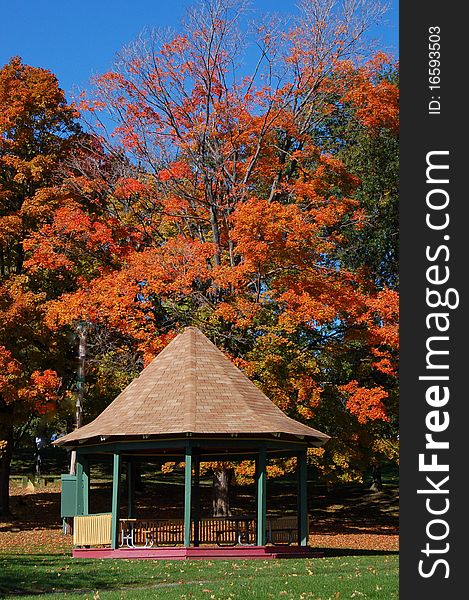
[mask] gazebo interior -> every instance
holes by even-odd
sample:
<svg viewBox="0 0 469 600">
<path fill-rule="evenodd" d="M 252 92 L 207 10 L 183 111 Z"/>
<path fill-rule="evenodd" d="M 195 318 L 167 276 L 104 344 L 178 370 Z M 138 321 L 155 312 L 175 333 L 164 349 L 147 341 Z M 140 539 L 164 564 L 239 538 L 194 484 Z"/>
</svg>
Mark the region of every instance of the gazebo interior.
<svg viewBox="0 0 469 600">
<path fill-rule="evenodd" d="M 310 556 L 315 554 L 308 546 L 309 524 L 307 501 L 307 448 L 323 446 L 330 439 L 327 435 L 288 417 L 196 328 L 190 327 L 176 337 L 94 421 L 57 440 L 57 444 L 76 451 L 76 474 L 62 476 L 62 517 L 73 518 L 74 557 L 172 558 L 272 558 L 286 556 Z M 202 462 L 254 460 L 255 466 L 256 509 L 253 514 L 222 517 L 201 516 L 200 489 L 200 466 Z M 140 461 L 184 463 L 184 507 L 180 518 L 143 518 L 137 514 L 135 498 L 136 467 Z M 267 465 L 270 458 L 286 458 L 297 456 L 297 515 L 267 516 Z M 90 464 L 104 458 L 111 459 L 113 467 L 111 512 L 97 514 L 89 514 L 90 482 Z M 122 514 L 120 499 L 126 493 L 126 515 Z M 122 474 L 125 465 L 125 490 Z"/>
</svg>

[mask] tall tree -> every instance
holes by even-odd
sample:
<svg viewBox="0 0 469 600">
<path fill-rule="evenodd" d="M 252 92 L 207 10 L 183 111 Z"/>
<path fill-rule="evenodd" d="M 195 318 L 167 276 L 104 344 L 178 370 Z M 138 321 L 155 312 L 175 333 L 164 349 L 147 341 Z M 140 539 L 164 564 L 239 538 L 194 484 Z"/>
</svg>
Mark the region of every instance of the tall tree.
<svg viewBox="0 0 469 600">
<path fill-rule="evenodd" d="M 399 77 L 398 64 L 384 54 L 378 54 L 372 59 L 355 71 L 357 82 L 344 98 L 336 97 L 336 109 L 329 114 L 318 134 L 318 143 L 343 161 L 349 172 L 360 179 L 360 185 L 355 195 L 363 211 L 363 219 L 360 227 L 350 227 L 343 232 L 347 239 L 338 257 L 342 263 L 353 269 L 366 268 L 370 277 L 381 287 L 398 288 L 398 201 L 399 171 Z M 355 68 L 350 64 L 349 69 Z"/>
<path fill-rule="evenodd" d="M 77 114 L 67 103 L 54 75 L 46 70 L 25 65 L 16 56 L 0 70 L 0 370 L 2 374 L 0 378 L 0 507 L 2 515 L 9 512 L 9 480 L 10 464 L 15 438 L 35 414 L 47 414 L 53 411 L 60 394 L 61 379 L 57 373 L 60 352 L 43 322 L 44 303 L 54 290 L 50 283 L 40 283 L 25 271 L 25 240 L 31 233 L 41 228 L 61 201 L 57 169 L 70 147 L 70 137 L 78 133 Z"/>
<path fill-rule="evenodd" d="M 96 99 L 83 99 L 82 109 L 104 127 L 103 108 L 117 121 L 112 141 L 100 139 L 101 150 L 75 164 L 68 183 L 87 208 L 77 205 L 72 213 L 56 215 L 53 221 L 28 238 L 28 269 L 75 274 L 75 288 L 48 303 L 47 325 L 61 330 L 83 319 L 149 360 L 186 324 L 196 323 L 292 417 L 330 427 L 338 439 L 328 455 L 329 472 L 348 477 L 361 476 L 349 465 L 369 462 L 370 454 L 385 446 L 381 429 L 395 417 L 396 404 L 392 389 L 395 366 L 397 295 L 362 266 L 363 261 L 346 261 L 347 247 L 367 218 L 366 194 L 359 176 L 321 139 L 332 113 L 360 104 L 357 94 L 368 86 L 366 96 L 379 91 L 378 62 L 357 68 L 356 57 L 363 33 L 383 11 L 374 1 L 355 3 L 318 0 L 303 2 L 301 16 L 284 32 L 268 20 L 258 28 L 259 63 L 250 77 L 236 71 L 242 46 L 241 14 L 234 3 L 219 1 L 204 4 L 191 12 L 180 34 L 165 39 L 153 32 L 124 51 L 116 68 L 96 80 Z M 375 118 L 383 104 L 363 104 L 363 120 Z"/>
<path fill-rule="evenodd" d="M 341 98 L 336 98 L 336 109 L 330 113 L 319 133 L 322 145 L 343 161 L 349 172 L 361 180 L 354 196 L 359 202 L 362 216 L 359 226 L 344 223 L 342 231 L 344 242 L 333 257 L 350 270 L 361 272 L 380 291 L 378 295 L 386 305 L 387 327 L 380 327 L 382 332 L 387 331 L 387 339 L 377 337 L 372 348 L 355 338 L 324 355 L 327 364 L 334 355 L 342 362 L 342 373 L 344 368 L 354 375 L 356 383 L 341 389 L 356 398 L 360 386 L 385 390 L 388 395 L 386 401 L 389 406 L 387 421 L 379 420 L 357 429 L 352 423 L 347 424 L 347 430 L 352 433 L 360 450 L 361 460 L 354 461 L 358 468 L 369 465 L 373 475 L 373 489 L 380 489 L 380 467 L 382 462 L 398 457 L 398 433 L 397 328 L 398 299 L 397 294 L 399 277 L 398 266 L 399 109 L 398 64 L 384 54 L 378 54 L 358 69 L 350 65 L 346 68 L 356 70 L 356 84 Z M 333 419 L 327 430 L 334 431 L 335 424 Z"/>
</svg>

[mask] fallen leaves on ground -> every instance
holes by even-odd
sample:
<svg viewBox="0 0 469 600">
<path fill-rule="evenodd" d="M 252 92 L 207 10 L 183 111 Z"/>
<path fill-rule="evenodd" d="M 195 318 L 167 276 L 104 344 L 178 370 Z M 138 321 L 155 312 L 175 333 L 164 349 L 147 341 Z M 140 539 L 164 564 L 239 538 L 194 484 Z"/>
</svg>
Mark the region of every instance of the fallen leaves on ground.
<svg viewBox="0 0 469 600">
<path fill-rule="evenodd" d="M 59 514 L 60 492 L 60 484 L 55 484 L 34 491 L 25 489 L 17 485 L 13 485 L 11 490 L 16 516 L 14 520 L 0 523 L 0 552 L 35 553 L 67 553 L 72 551 L 72 539 L 70 535 L 63 535 Z M 327 533 L 312 533 L 309 538 L 310 547 L 318 548 L 393 551 L 397 551 L 399 547 L 399 538 L 396 527 L 379 525 L 355 526 L 353 533 L 341 532 L 340 515 L 332 528 L 328 523 Z"/>
</svg>

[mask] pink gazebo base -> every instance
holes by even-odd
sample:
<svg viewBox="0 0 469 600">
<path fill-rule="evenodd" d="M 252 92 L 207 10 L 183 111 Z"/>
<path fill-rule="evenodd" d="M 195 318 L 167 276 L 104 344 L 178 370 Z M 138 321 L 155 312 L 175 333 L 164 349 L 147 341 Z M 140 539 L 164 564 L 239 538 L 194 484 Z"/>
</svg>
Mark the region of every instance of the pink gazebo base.
<svg viewBox="0 0 469 600">
<path fill-rule="evenodd" d="M 248 559 L 301 558 L 322 558 L 324 553 L 307 547 L 289 546 L 260 546 L 230 547 L 205 547 L 169 547 L 147 548 L 121 548 L 117 549 L 103 548 L 75 548 L 72 555 L 75 558 L 110 558 L 164 560 L 204 559 L 209 560 L 215 559 L 228 560 L 239 559 L 243 560 Z"/>
</svg>

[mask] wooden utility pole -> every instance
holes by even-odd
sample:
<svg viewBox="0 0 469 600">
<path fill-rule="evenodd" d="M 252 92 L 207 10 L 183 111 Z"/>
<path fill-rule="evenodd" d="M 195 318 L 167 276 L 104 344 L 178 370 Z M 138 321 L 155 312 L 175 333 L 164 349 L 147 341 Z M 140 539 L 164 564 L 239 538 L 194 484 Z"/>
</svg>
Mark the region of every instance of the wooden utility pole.
<svg viewBox="0 0 469 600">
<path fill-rule="evenodd" d="M 77 429 L 81 427 L 83 423 L 83 400 L 84 394 L 85 372 L 86 348 L 86 341 L 88 330 L 88 322 L 83 321 L 78 324 L 76 331 L 79 339 L 78 354 L 77 380 L 76 383 L 76 409 L 75 428 Z M 70 474 L 75 474 L 76 468 L 76 451 L 71 451 Z"/>
</svg>

